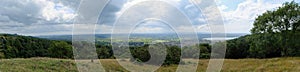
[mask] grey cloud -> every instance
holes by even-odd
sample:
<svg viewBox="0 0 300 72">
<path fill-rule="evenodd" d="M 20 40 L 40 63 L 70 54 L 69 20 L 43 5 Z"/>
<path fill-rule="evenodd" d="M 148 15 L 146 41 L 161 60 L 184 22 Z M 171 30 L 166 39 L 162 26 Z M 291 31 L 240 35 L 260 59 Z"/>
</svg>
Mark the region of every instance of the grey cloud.
<svg viewBox="0 0 300 72">
<path fill-rule="evenodd" d="M 1 0 L 0 5 L 0 33 L 15 33 L 24 34 L 39 33 L 56 32 L 63 31 L 67 31 L 71 32 L 71 28 L 67 29 L 67 28 L 63 26 L 67 23 L 71 24 L 71 22 L 56 22 L 52 20 L 44 20 L 46 19 L 42 17 L 41 11 L 43 8 L 42 4 L 40 4 L 34 3 L 34 0 Z M 60 0 L 53 3 L 60 3 L 60 2 L 65 5 L 63 6 L 68 6 L 72 8 L 72 9 L 76 9 L 76 3 L 79 3 L 79 0 L 73 1 L 75 0 Z M 39 0 L 35 0 L 37 1 Z"/>
<path fill-rule="evenodd" d="M 38 34 L 39 33 L 56 32 L 60 32 L 62 31 L 67 32 L 71 32 L 72 29 L 68 29 L 68 27 L 63 26 L 65 25 L 72 24 L 72 22 L 57 22 L 53 20 L 48 21 L 43 18 L 40 13 L 40 12 L 42 8 L 41 6 L 34 3 L 30 2 L 31 0 L 22 1 L 18 0 L 1 0 L 0 5 L 0 31 L 13 32 L 26 33 L 24 34 L 34 33 Z M 127 0 L 111 0 L 108 4 L 104 9 L 101 15 L 101 17 L 99 17 L 99 24 L 104 24 L 108 26 L 112 26 L 116 19 L 117 18 L 116 13 L 120 11 Z M 201 18 L 201 16 L 200 11 L 196 11 L 194 7 L 185 7 L 190 4 L 188 0 L 182 0 L 179 4 L 179 9 L 187 15 L 191 20 L 193 24 L 205 24 L 197 19 Z M 50 0 L 57 4 L 57 3 L 61 3 L 65 6 L 69 7 L 73 10 L 76 11 L 80 3 L 80 0 Z M 172 16 L 177 13 L 173 12 L 178 9 L 172 8 L 170 9 L 166 9 L 165 12 L 166 10 L 168 16 Z M 177 20 L 178 18 L 176 17 L 172 17 L 177 19 L 171 19 L 173 20 Z M 38 24 L 44 24 L 42 25 L 36 25 Z M 142 10 L 144 9 L 140 9 L 138 10 Z"/>
<path fill-rule="evenodd" d="M 4 16 L 0 15 L 0 22 L 8 22 L 10 20 L 8 16 Z"/>
<path fill-rule="evenodd" d="M 65 5 L 66 6 L 70 7 L 75 10 L 77 10 L 78 7 L 81 1 L 82 0 L 53 0 L 54 3 L 61 3 Z"/>
<path fill-rule="evenodd" d="M 123 6 L 125 2 L 125 0 L 111 0 L 103 10 L 99 18 L 99 22 L 97 23 L 101 24 L 112 25 L 113 21 L 114 23 L 116 19 L 116 13 L 120 11 Z"/>
<path fill-rule="evenodd" d="M 6 19 L 6 21 L 8 20 L 15 21 L 19 23 L 30 24 L 38 22 L 38 20 L 42 20 L 41 19 L 39 15 L 38 16 L 40 7 L 38 5 L 34 4 L 31 2 L 22 1 L 16 0 L 2 0 L 2 2 L 0 4 L 0 15 L 8 17 L 10 19 Z"/>
</svg>

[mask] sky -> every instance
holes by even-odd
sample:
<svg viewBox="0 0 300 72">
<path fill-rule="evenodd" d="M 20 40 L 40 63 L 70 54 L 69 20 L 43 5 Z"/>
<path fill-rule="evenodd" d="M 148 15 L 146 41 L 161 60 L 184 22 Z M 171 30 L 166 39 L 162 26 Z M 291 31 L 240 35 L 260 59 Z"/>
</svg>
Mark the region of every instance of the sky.
<svg viewBox="0 0 300 72">
<path fill-rule="evenodd" d="M 78 16 L 77 11 L 81 0 L 16 0 L 0 0 L 0 33 L 18 34 L 25 35 L 55 35 L 72 34 L 73 23 L 74 19 Z M 260 15 L 268 10 L 274 10 L 285 2 L 289 2 L 293 0 L 215 0 L 218 7 L 219 12 L 221 12 L 226 33 L 248 33 L 253 26 L 252 24 L 257 16 Z M 157 12 L 143 12 L 149 10 L 156 5 L 144 2 L 150 0 L 111 0 L 106 6 L 102 12 L 97 25 L 96 26 L 96 33 L 103 34 L 107 33 L 111 33 L 113 28 L 114 24 L 120 17 L 124 13 L 130 8 L 135 8 L 131 12 L 142 13 L 148 15 L 152 14 Z M 160 13 L 169 16 L 174 16 L 172 20 L 181 19 L 176 11 L 183 13 L 184 15 L 188 17 L 196 32 L 210 33 L 209 23 L 208 23 L 206 18 L 203 14 L 201 10 L 198 10 L 196 6 L 188 0 L 160 0 L 167 3 L 163 8 L 156 9 L 155 11 L 161 11 L 157 13 Z M 143 22 L 134 29 L 134 32 L 139 33 L 164 33 L 172 31 L 172 27 L 164 23 L 157 21 L 150 22 Z M 186 29 L 190 29 L 190 26 L 179 25 L 182 30 Z M 134 7 L 140 4 L 145 6 Z M 294 0 L 299 4 L 300 0 Z"/>
</svg>

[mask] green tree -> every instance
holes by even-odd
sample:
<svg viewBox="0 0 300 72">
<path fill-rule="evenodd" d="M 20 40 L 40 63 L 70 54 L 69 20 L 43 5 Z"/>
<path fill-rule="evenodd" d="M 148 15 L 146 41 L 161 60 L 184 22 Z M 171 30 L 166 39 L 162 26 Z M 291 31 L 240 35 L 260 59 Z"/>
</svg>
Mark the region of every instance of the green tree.
<svg viewBox="0 0 300 72">
<path fill-rule="evenodd" d="M 98 58 L 102 59 L 109 58 L 113 58 L 113 56 L 111 55 L 113 55 L 112 51 L 112 47 L 110 46 L 106 46 L 100 45 L 102 46 L 96 46 L 100 48 L 97 48 L 97 50 Z"/>
<path fill-rule="evenodd" d="M 226 54 L 226 58 L 245 58 L 249 56 L 249 52 L 250 44 L 249 46 L 250 42 L 249 39 L 250 35 L 245 35 L 247 36 L 243 36 L 239 38 L 227 41 L 227 47 Z"/>
<path fill-rule="evenodd" d="M 297 30 L 299 30 L 300 23 L 299 25 L 300 17 L 300 8 L 299 4 L 293 1 L 292 2 L 288 2 L 284 3 L 282 7 L 280 7 L 277 9 L 273 11 L 268 11 L 257 17 L 255 21 L 254 22 L 254 28 L 251 29 L 251 31 L 253 34 L 260 33 L 265 33 L 282 32 L 291 30 L 295 32 Z"/>
<path fill-rule="evenodd" d="M 72 52 L 72 48 L 68 43 L 60 41 L 56 41 L 58 42 L 54 42 L 49 49 L 50 55 L 51 57 L 60 58 L 72 58 L 73 53 Z"/>
<path fill-rule="evenodd" d="M 299 36 L 297 36 L 298 31 L 299 33 L 300 25 L 300 8 L 299 4 L 293 1 L 292 2 L 288 2 L 284 3 L 282 7 L 278 7 L 276 10 L 272 11 L 268 11 L 257 17 L 254 23 L 254 27 L 251 29 L 251 33 L 255 34 L 252 38 L 253 42 L 251 44 L 250 51 L 253 52 L 257 52 L 254 54 L 263 55 L 261 54 L 265 55 L 261 57 L 272 57 L 275 55 L 267 55 L 270 54 L 274 54 L 271 52 L 279 53 L 278 52 L 274 50 L 278 50 L 282 51 L 279 54 L 282 56 L 291 56 L 296 55 L 294 51 L 299 51 L 299 47 L 296 41 L 299 40 Z M 261 35 L 265 35 L 266 36 L 261 36 Z"/>
</svg>

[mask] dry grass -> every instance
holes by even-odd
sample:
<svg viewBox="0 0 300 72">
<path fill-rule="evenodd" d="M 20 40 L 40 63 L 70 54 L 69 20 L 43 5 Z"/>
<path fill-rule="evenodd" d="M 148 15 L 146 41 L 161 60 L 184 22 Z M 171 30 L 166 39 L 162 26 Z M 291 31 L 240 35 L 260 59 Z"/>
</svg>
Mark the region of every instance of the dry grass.
<svg viewBox="0 0 300 72">
<path fill-rule="evenodd" d="M 19 58 L 15 59 L 1 59 L 0 62 L 0 71 L 3 72 L 34 72 L 32 71 L 39 72 L 64 72 L 68 71 L 71 72 L 75 72 L 77 71 L 76 64 L 70 60 L 68 59 L 62 59 L 44 58 L 32 58 L 28 59 Z"/>
<path fill-rule="evenodd" d="M 300 58 L 296 57 L 291 57 L 289 58 L 282 58 L 260 59 L 226 59 L 224 62 L 223 69 L 222 67 L 222 72 L 250 72 L 256 71 L 261 72 L 296 72 L 300 71 Z M 4 59 L 0 60 L 0 71 L 7 72 L 33 72 L 31 71 L 39 72 L 60 71 L 58 72 L 73 71 L 77 71 L 76 65 L 73 60 L 63 59 L 41 58 L 31 58 L 27 59 Z M 111 72 L 128 72 L 127 70 L 120 65 L 117 61 L 118 60 L 110 59 L 101 59 L 100 61 L 106 71 Z M 203 72 L 206 70 L 209 60 L 207 59 L 199 59 L 201 60 L 193 59 L 185 59 L 187 60 L 185 65 L 187 66 L 186 70 L 189 70 L 189 68 L 195 67 L 196 63 L 193 62 L 195 61 L 199 61 L 197 72 Z M 134 64 L 128 61 L 129 60 L 124 60 L 120 62 L 122 63 L 122 64 L 135 70 L 139 69 L 140 70 L 148 72 L 157 67 L 158 66 L 148 65 Z M 175 72 L 177 68 L 177 65 L 171 65 L 169 66 L 163 66 L 159 68 L 156 72 Z M 90 60 L 86 60 L 86 62 L 90 62 Z"/>
</svg>

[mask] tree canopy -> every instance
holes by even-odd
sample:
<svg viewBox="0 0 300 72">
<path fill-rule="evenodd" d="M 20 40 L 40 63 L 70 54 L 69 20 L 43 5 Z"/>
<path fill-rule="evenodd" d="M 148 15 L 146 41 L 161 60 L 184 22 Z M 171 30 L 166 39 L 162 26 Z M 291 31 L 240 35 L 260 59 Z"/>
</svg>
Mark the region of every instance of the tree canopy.
<svg viewBox="0 0 300 72">
<path fill-rule="evenodd" d="M 300 8 L 299 4 L 293 1 L 292 2 L 288 2 L 284 3 L 282 7 L 278 7 L 278 8 L 274 10 L 268 11 L 257 17 L 254 22 L 254 26 L 251 30 L 251 35 L 244 36 L 233 40 L 227 41 L 227 53 L 226 57 L 229 58 L 244 58 L 248 57 L 255 58 L 262 58 L 279 57 L 296 56 L 300 56 L 300 25 Z"/>
<path fill-rule="evenodd" d="M 278 7 L 277 9 L 272 11 L 268 11 L 257 17 L 254 22 L 254 28 L 251 29 L 251 33 L 255 34 L 256 33 L 274 33 L 288 31 L 292 31 L 294 32 L 298 30 L 299 32 L 300 28 L 300 12 L 300 8 L 299 4 L 293 1 L 292 2 L 288 2 L 284 3 L 282 7 Z"/>
</svg>

